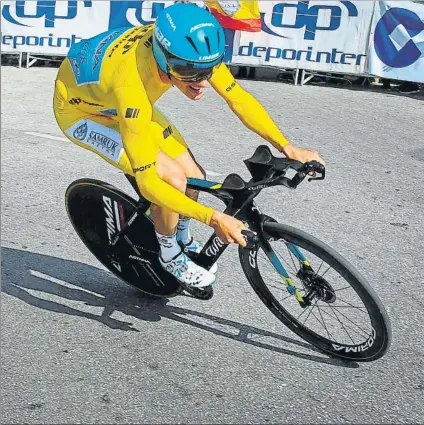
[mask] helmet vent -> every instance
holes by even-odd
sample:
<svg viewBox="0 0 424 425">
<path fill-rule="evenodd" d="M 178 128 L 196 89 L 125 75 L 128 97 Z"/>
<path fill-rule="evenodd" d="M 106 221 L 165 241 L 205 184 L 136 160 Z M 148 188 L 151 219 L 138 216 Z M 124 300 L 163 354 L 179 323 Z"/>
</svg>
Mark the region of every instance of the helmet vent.
<svg viewBox="0 0 424 425">
<path fill-rule="evenodd" d="M 211 54 L 211 50 L 209 38 L 207 37 L 205 37 L 205 41 L 207 45 L 208 49 L 209 55 Z"/>
<path fill-rule="evenodd" d="M 192 46 L 196 52 L 197 53 L 199 54 L 199 52 L 196 46 L 191 37 L 187 36 L 186 37 L 186 38 L 188 41 Z"/>
<path fill-rule="evenodd" d="M 219 29 L 217 32 L 218 46 L 220 45 L 220 34 Z"/>
</svg>

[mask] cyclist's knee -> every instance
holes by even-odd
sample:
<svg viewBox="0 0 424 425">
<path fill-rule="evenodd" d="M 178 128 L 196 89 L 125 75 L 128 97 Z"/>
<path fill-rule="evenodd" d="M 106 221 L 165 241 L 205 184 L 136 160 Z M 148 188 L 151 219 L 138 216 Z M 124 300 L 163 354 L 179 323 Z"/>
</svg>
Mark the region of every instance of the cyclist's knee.
<svg viewBox="0 0 424 425">
<path fill-rule="evenodd" d="M 187 177 L 201 179 L 206 179 L 206 174 L 200 166 L 195 160 L 193 155 L 188 151 L 186 151 L 177 158 L 176 160 L 184 170 L 185 176 Z"/>
<path fill-rule="evenodd" d="M 191 177 L 204 180 L 205 178 L 206 180 L 206 173 L 202 172 L 202 169 L 195 164 L 195 166 L 187 173 L 187 177 Z"/>
<path fill-rule="evenodd" d="M 183 172 L 182 174 L 169 174 L 165 176 L 161 179 L 175 188 L 182 192 L 186 192 L 187 181 L 186 177 Z"/>
<path fill-rule="evenodd" d="M 156 166 L 158 176 L 164 181 L 184 193 L 186 189 L 187 181 L 185 171 L 183 167 L 174 160 L 170 158 L 162 153 L 159 153 Z"/>
</svg>

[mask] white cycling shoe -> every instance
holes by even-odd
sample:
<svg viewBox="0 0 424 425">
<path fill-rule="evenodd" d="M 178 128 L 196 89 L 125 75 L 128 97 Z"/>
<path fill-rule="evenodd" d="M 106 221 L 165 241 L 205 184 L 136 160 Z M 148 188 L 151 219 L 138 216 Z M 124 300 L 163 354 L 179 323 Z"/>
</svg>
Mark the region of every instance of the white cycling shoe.
<svg viewBox="0 0 424 425">
<path fill-rule="evenodd" d="M 196 241 L 192 238 L 189 244 L 185 245 L 185 248 L 190 251 L 197 253 L 199 253 L 201 252 L 203 248 L 203 244 L 199 243 L 201 242 Z M 216 274 L 218 268 L 217 263 L 214 263 L 209 270 L 210 273 Z"/>
<path fill-rule="evenodd" d="M 209 271 L 199 266 L 195 263 L 183 252 L 182 252 L 169 262 L 164 262 L 159 255 L 159 260 L 163 268 L 184 284 L 196 288 L 202 288 L 213 285 L 216 279 L 215 275 Z"/>
</svg>

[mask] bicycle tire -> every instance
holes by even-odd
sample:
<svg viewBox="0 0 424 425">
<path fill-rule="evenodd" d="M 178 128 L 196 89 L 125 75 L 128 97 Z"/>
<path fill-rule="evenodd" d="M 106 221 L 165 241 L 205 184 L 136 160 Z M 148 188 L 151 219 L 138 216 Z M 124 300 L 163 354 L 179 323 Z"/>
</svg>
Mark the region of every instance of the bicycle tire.
<svg viewBox="0 0 424 425">
<path fill-rule="evenodd" d="M 303 339 L 327 354 L 347 360 L 362 362 L 374 361 L 382 357 L 390 347 L 392 335 L 390 320 L 384 307 L 378 295 L 366 280 L 352 264 L 330 247 L 321 241 L 305 232 L 288 225 L 272 222 L 264 222 L 264 234 L 278 240 L 283 240 L 308 250 L 334 268 L 355 291 L 366 307 L 372 327 L 371 335 L 364 344 L 353 345 L 341 344 L 321 336 L 299 322 L 281 305 L 268 288 L 261 275 L 257 266 L 257 257 L 260 246 L 250 251 L 239 247 L 239 256 L 242 268 L 252 288 L 269 310 L 284 324 Z"/>
<path fill-rule="evenodd" d="M 108 240 L 113 232 L 130 218 L 137 207 L 137 202 L 119 189 L 112 185 L 96 179 L 79 179 L 69 185 L 65 194 L 65 204 L 68 216 L 76 232 L 84 244 L 100 263 L 121 280 L 148 295 L 161 298 L 169 298 L 180 294 L 182 289 L 177 280 L 160 266 L 158 258 L 159 245 L 155 236 L 153 224 L 146 216 L 141 215 L 134 221 L 129 234 L 134 245 L 141 250 L 147 246 L 143 253 L 145 263 L 139 263 L 129 260 L 129 255 L 134 253 L 124 241 L 120 241 L 114 246 L 110 246 Z"/>
</svg>

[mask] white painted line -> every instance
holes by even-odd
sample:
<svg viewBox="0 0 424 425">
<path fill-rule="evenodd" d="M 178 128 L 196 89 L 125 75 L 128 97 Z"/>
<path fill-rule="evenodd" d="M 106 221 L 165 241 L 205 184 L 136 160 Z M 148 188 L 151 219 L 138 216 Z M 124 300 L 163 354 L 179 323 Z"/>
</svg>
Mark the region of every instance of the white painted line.
<svg viewBox="0 0 424 425">
<path fill-rule="evenodd" d="M 71 289 L 75 289 L 91 294 L 93 294 L 99 297 L 103 298 L 105 297 L 101 295 L 94 292 L 81 287 L 62 280 L 56 278 L 47 274 L 40 272 L 36 270 L 30 269 L 29 272 L 32 276 L 49 281 L 57 285 L 63 286 Z"/>
<path fill-rule="evenodd" d="M 54 136 L 46 134 L 37 133 L 33 132 L 23 132 L 26 134 L 43 138 L 48 139 L 62 141 L 68 141 L 68 139 L 61 137 Z"/>
<path fill-rule="evenodd" d="M 212 176 L 221 176 L 224 174 L 214 172 L 214 171 L 205 170 L 206 174 Z"/>
<path fill-rule="evenodd" d="M 47 139 L 62 141 L 69 141 L 67 138 L 55 136 L 47 134 L 38 133 L 34 132 L 24 132 L 24 134 L 30 135 Z M 223 174 L 208 170 L 205 170 L 206 174 L 213 177 L 223 176 Z"/>
</svg>

